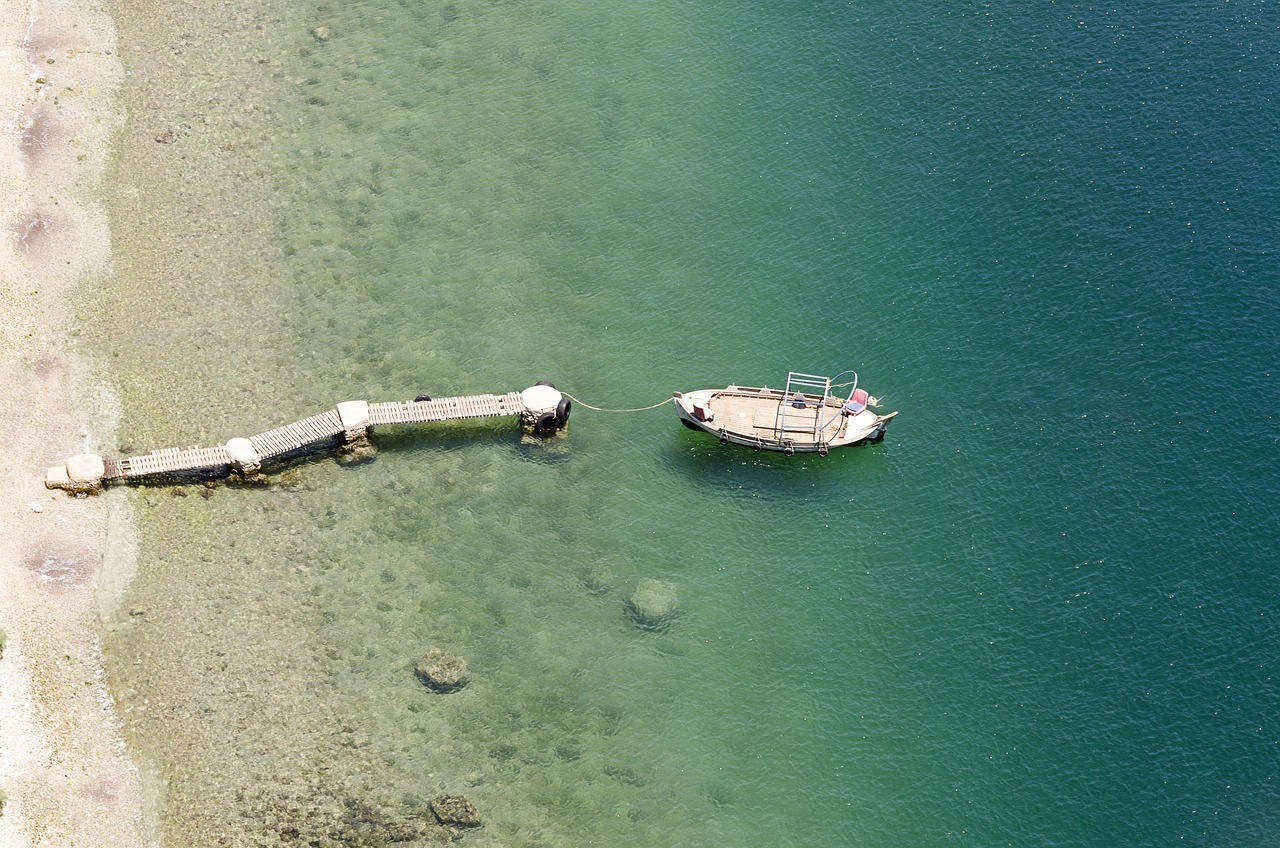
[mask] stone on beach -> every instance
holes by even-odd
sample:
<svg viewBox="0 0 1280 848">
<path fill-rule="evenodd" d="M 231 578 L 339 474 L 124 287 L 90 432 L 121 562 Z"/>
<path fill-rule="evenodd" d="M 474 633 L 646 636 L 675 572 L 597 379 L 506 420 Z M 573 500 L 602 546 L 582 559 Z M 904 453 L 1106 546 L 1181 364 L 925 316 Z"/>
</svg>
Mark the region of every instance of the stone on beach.
<svg viewBox="0 0 1280 848">
<path fill-rule="evenodd" d="M 415 666 L 416 676 L 429 688 L 440 693 L 454 692 L 466 686 L 470 680 L 468 666 L 465 659 L 438 649 L 430 649 Z"/>
<path fill-rule="evenodd" d="M 659 629 L 665 627 L 677 612 L 678 595 L 674 585 L 667 582 L 650 579 L 641 581 L 628 600 L 627 606 L 630 617 L 637 625 L 649 629 Z"/>
</svg>

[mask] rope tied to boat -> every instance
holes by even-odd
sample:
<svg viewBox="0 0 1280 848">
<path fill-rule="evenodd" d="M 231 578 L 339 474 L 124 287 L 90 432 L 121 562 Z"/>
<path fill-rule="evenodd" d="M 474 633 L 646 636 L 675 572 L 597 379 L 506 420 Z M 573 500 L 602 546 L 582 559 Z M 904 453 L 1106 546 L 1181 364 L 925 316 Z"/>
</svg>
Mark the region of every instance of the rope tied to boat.
<svg viewBox="0 0 1280 848">
<path fill-rule="evenodd" d="M 566 392 L 562 392 L 563 395 L 578 404 L 588 409 L 595 411 L 610 413 L 631 413 L 651 410 L 662 406 L 674 400 L 674 397 L 670 397 L 660 402 L 647 407 L 627 409 L 606 409 L 594 406 L 581 401 L 575 397 Z"/>
</svg>

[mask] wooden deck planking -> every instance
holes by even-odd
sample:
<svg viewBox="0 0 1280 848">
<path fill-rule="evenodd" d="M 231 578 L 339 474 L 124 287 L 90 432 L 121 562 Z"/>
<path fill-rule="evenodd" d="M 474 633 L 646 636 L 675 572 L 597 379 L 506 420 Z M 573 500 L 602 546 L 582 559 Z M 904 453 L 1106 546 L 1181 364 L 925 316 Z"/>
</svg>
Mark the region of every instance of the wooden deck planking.
<svg viewBox="0 0 1280 848">
<path fill-rule="evenodd" d="M 306 419 L 302 422 L 310 429 L 317 439 L 326 439 L 343 434 L 344 430 L 340 417 L 335 411 L 331 410 Z"/>
<path fill-rule="evenodd" d="M 283 452 L 283 441 L 276 436 L 275 431 L 267 431 L 267 432 L 249 437 L 249 441 L 258 455 L 263 457 L 276 455 Z"/>
<path fill-rule="evenodd" d="M 292 429 L 293 425 L 286 425 L 249 438 L 250 442 L 258 453 L 263 459 L 301 449 L 307 442 L 306 438 L 299 435 L 295 435 Z"/>
<path fill-rule="evenodd" d="M 194 471 L 223 467 L 230 465 L 230 457 L 224 447 L 208 448 L 193 447 L 188 449 L 171 448 L 154 451 L 150 454 L 120 459 L 104 459 L 104 479 L 113 479 Z"/>
<path fill-rule="evenodd" d="M 330 440 L 341 435 L 344 431 L 337 413 L 333 411 L 323 413 L 249 437 L 249 441 L 261 457 L 265 459 L 303 449 L 321 442 Z"/>
<path fill-rule="evenodd" d="M 786 408 L 785 426 L 783 430 L 782 403 L 786 402 L 780 393 L 766 393 L 747 395 L 725 392 L 712 397 L 711 406 L 718 419 L 731 429 L 749 430 L 763 438 L 826 442 L 838 437 L 846 423 L 836 407 L 831 405 L 822 406 L 810 400 L 806 409 Z"/>
<path fill-rule="evenodd" d="M 370 425 L 385 425 L 406 424 L 489 417 L 511 416 L 520 414 L 524 409 L 519 393 L 509 393 L 503 396 L 493 395 L 466 396 L 434 399 L 430 401 L 370 403 Z"/>
</svg>

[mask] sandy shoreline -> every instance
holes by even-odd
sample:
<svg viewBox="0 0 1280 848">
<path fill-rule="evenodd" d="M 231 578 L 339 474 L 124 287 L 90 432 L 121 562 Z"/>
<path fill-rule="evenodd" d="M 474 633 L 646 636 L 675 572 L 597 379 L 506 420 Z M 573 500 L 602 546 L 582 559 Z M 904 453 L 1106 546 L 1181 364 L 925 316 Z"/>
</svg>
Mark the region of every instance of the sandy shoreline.
<svg viewBox="0 0 1280 848">
<path fill-rule="evenodd" d="M 111 20 L 98 4 L 13 0 L 0 7 L 0 200 L 5 222 L 0 271 L 6 315 L 0 327 L 0 380 L 6 388 L 0 418 L 8 445 L 0 460 L 6 485 L 0 493 L 0 625 L 8 636 L 0 666 L 0 786 L 7 799 L 0 821 L 0 846 L 147 845 L 139 772 L 127 753 L 105 680 L 99 642 L 102 568 L 109 502 L 106 498 L 72 499 L 43 488 L 43 468 L 64 456 L 94 447 L 94 437 L 109 438 L 112 404 L 74 351 L 76 286 L 110 275 L 110 237 L 97 195 L 105 173 L 112 134 L 119 125 L 112 94 L 122 78 Z M 87 419 L 87 396 L 95 396 L 92 425 Z"/>
</svg>

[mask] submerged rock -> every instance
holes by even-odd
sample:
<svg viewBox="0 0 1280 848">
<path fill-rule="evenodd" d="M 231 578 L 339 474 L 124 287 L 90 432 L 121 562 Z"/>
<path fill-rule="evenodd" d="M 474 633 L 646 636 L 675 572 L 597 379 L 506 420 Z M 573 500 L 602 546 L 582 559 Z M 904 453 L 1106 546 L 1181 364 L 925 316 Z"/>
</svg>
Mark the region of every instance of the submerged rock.
<svg viewBox="0 0 1280 848">
<path fill-rule="evenodd" d="M 416 676 L 427 686 L 438 693 L 449 693 L 465 687 L 470 681 L 468 666 L 465 659 L 438 649 L 432 649 L 425 654 L 415 667 Z"/>
<path fill-rule="evenodd" d="M 628 614 L 637 625 L 647 629 L 661 629 L 666 627 L 677 612 L 678 595 L 675 586 L 669 582 L 647 579 L 641 581 L 628 600 L 627 605 Z"/>
<path fill-rule="evenodd" d="M 371 461 L 376 457 L 377 449 L 366 437 L 360 437 L 339 447 L 335 458 L 341 465 L 356 465 Z"/>
<path fill-rule="evenodd" d="M 346 796 L 343 789 L 319 781 L 313 777 L 303 789 L 285 794 L 262 790 L 236 793 L 236 804 L 246 811 L 244 815 L 249 825 L 244 839 L 235 840 L 236 844 L 283 846 L 333 846 L 377 848 L 406 843 L 418 845 L 425 836 L 439 836 L 442 829 L 434 822 L 423 821 L 420 809 L 388 809 L 369 799 Z"/>
<path fill-rule="evenodd" d="M 583 574 L 580 578 L 580 582 L 589 594 L 596 595 L 605 594 L 612 591 L 617 576 L 609 569 L 602 567 L 597 567 Z"/>
<path fill-rule="evenodd" d="M 473 803 L 463 795 L 444 795 L 432 800 L 430 804 L 432 812 L 439 823 L 448 827 L 461 828 L 475 828 L 481 826 L 482 822 Z"/>
<path fill-rule="evenodd" d="M 275 481 L 280 487 L 289 488 L 293 488 L 301 485 L 304 480 L 304 471 L 299 467 L 291 467 L 281 472 Z"/>
<path fill-rule="evenodd" d="M 235 471 L 226 479 L 229 485 L 265 487 L 270 485 L 271 481 L 270 477 L 259 470 L 245 472 Z"/>
</svg>

